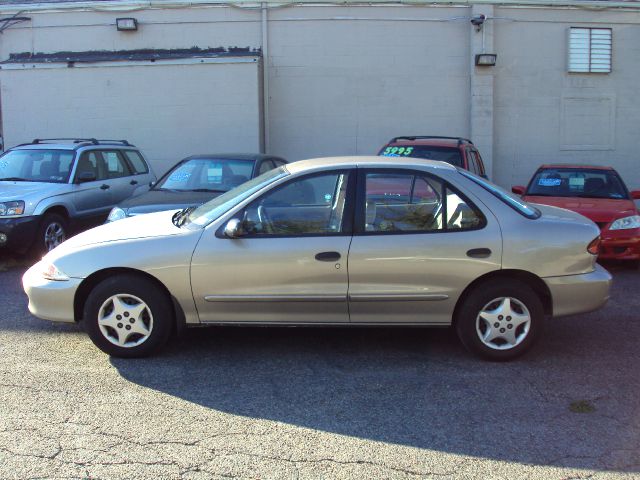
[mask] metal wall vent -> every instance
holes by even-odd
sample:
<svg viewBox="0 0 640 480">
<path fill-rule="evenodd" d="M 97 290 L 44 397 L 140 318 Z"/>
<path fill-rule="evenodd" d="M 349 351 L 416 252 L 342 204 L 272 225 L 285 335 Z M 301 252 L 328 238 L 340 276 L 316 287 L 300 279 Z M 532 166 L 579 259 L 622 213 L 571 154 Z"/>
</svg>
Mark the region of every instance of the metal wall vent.
<svg viewBox="0 0 640 480">
<path fill-rule="evenodd" d="M 568 68 L 569 72 L 582 73 L 607 73 L 611 72 L 612 47 L 612 30 L 609 28 L 583 28 L 571 27 L 569 30 Z"/>
</svg>

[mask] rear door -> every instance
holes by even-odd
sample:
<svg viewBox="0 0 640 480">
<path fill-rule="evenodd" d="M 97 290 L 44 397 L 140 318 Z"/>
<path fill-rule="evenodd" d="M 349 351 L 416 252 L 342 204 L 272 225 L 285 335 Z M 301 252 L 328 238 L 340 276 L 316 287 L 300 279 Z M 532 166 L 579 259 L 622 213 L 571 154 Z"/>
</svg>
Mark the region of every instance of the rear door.
<svg viewBox="0 0 640 480">
<path fill-rule="evenodd" d="M 354 235 L 349 254 L 349 306 L 351 323 L 381 323 L 446 325 L 450 323 L 453 310 L 461 293 L 470 282 L 481 275 L 500 268 L 502 248 L 501 232 L 494 216 L 487 210 L 483 210 L 467 196 L 439 178 L 420 171 L 379 169 L 358 170 L 358 191 Z"/>
<path fill-rule="evenodd" d="M 119 203 L 131 196 L 136 188 L 138 180 L 134 179 L 134 175 L 129 164 L 120 150 L 100 150 L 105 165 L 106 173 L 106 183 L 110 186 L 112 201 L 114 205 Z"/>
</svg>

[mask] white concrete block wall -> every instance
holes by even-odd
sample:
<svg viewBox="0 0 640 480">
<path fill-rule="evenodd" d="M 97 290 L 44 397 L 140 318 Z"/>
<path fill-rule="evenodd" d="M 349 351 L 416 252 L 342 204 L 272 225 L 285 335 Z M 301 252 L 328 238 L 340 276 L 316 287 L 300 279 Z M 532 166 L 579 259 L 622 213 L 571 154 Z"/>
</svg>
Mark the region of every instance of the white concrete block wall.
<svg viewBox="0 0 640 480">
<path fill-rule="evenodd" d="M 640 188 L 640 176 L 638 148 L 638 126 L 640 122 L 640 99 L 637 93 L 637 79 L 640 75 L 637 45 L 640 45 L 640 27 L 635 12 L 589 12 L 576 9 L 560 9 L 556 10 L 501 8 L 496 10 L 495 41 L 495 47 L 498 54 L 498 64 L 495 70 L 494 115 L 495 134 L 494 179 L 497 183 L 507 186 L 526 183 L 538 166 L 544 163 L 575 163 L 612 165 L 620 172 L 630 188 Z M 613 28 L 613 61 L 612 72 L 608 74 L 576 74 L 567 72 L 567 35 L 570 26 Z M 612 147 L 606 150 L 584 147 L 566 148 L 567 139 L 577 128 L 584 143 L 590 137 L 594 142 L 607 136 L 603 131 L 611 127 L 614 141 Z M 591 117 L 575 125 L 576 115 L 563 115 L 562 110 L 567 98 L 584 99 L 583 111 L 591 110 Z M 613 118 L 609 118 L 604 108 L 593 110 L 595 99 L 612 99 L 615 107 Z"/>
<path fill-rule="evenodd" d="M 639 50 L 640 30 L 637 11 L 592 11 L 573 8 L 528 8 L 494 7 L 487 44 L 498 56 L 498 65 L 491 70 L 492 82 L 471 65 L 480 39 L 468 22 L 472 9 L 467 6 L 304 6 L 269 10 L 269 92 L 270 151 L 293 160 L 320 155 L 373 153 L 392 136 L 406 134 L 478 135 L 475 139 L 488 164 L 493 156 L 493 180 L 505 186 L 525 182 L 540 163 L 562 161 L 611 164 L 618 168 L 632 188 L 640 188 L 637 160 L 637 129 L 640 113 L 637 80 L 640 76 Z M 65 11 L 54 13 L 29 13 L 32 22 L 6 30 L 0 39 L 0 58 L 7 58 L 10 53 L 28 51 L 39 52 L 233 46 L 260 48 L 262 40 L 260 11 L 217 6 L 172 9 L 151 8 L 128 12 Z M 567 98 L 600 96 L 614 99 L 613 146 L 610 150 L 567 150 L 565 143 L 572 130 L 564 128 L 562 109 Z M 566 73 L 567 29 L 571 26 L 613 27 L 613 72 L 608 75 L 579 75 Z M 145 144 L 172 135 L 184 138 L 184 155 L 193 152 L 201 132 L 183 127 L 165 98 L 161 108 L 152 108 L 154 100 L 138 88 L 139 95 L 160 120 L 151 125 L 142 117 L 131 125 L 130 138 L 144 138 Z M 60 85 L 61 93 L 69 99 L 58 107 L 75 119 L 86 101 L 85 91 L 108 97 L 110 91 L 99 74 L 88 84 L 70 68 L 69 86 Z M 204 93 L 212 90 L 207 80 L 187 69 L 161 93 L 200 108 L 198 95 L 189 96 L 188 90 Z M 10 119 L 3 103 L 5 134 L 9 143 L 12 127 L 7 122 L 23 123 L 27 140 L 37 134 L 39 107 L 12 111 Z M 111 132 L 120 128 L 106 120 L 107 111 L 102 106 L 93 112 L 85 111 L 87 123 Z M 118 16 L 135 16 L 141 23 L 137 33 L 117 32 L 113 24 Z M 232 131 L 222 119 L 218 125 L 241 144 L 255 135 L 243 125 Z M 3 99 L 6 105 L 5 71 L 0 71 Z M 36 92 L 43 82 L 23 85 Z M 253 110 L 259 109 L 261 100 L 257 95 Z M 471 100 L 473 92 L 477 95 L 475 108 Z M 46 84 L 48 77 L 37 77 Z"/>
<path fill-rule="evenodd" d="M 183 157 L 194 154 L 236 151 L 260 151 L 260 135 L 259 68 L 256 62 L 232 64 L 128 66 L 109 66 L 22 70 L 3 70 L 0 84 L 4 122 L 3 127 L 7 146 L 29 141 L 36 137 L 67 137 L 71 136 L 126 139 L 134 143 L 143 150 L 158 175 L 164 172 Z"/>
<path fill-rule="evenodd" d="M 355 154 L 375 154 L 392 136 L 412 134 L 468 135 L 468 109 L 469 69 L 466 53 L 468 46 L 468 29 L 465 22 L 447 20 L 465 13 L 467 9 L 453 8 L 370 8 L 311 7 L 276 11 L 269 16 L 271 145 L 273 151 L 293 159 L 330 155 Z"/>
</svg>

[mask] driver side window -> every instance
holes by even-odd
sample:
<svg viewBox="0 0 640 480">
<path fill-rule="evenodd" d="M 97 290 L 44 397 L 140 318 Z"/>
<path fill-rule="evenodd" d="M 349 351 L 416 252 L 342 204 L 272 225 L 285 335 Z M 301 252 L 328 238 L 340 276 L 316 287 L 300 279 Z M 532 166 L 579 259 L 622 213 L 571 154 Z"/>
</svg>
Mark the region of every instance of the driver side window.
<svg viewBox="0 0 640 480">
<path fill-rule="evenodd" d="M 294 180 L 269 192 L 248 206 L 243 213 L 242 220 L 245 231 L 252 236 L 287 236 L 337 234 L 342 233 L 344 209 L 346 200 L 348 172 L 333 172 L 308 176 Z"/>
</svg>

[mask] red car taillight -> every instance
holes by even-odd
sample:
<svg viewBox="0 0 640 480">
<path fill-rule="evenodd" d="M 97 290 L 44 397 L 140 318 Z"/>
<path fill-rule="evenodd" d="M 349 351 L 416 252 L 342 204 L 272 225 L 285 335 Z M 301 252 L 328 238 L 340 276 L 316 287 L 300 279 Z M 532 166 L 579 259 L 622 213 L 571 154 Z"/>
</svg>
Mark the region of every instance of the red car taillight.
<svg viewBox="0 0 640 480">
<path fill-rule="evenodd" d="M 587 248 L 587 250 L 590 254 L 594 255 L 598 255 L 601 241 L 600 236 L 598 236 L 590 242 Z"/>
</svg>

